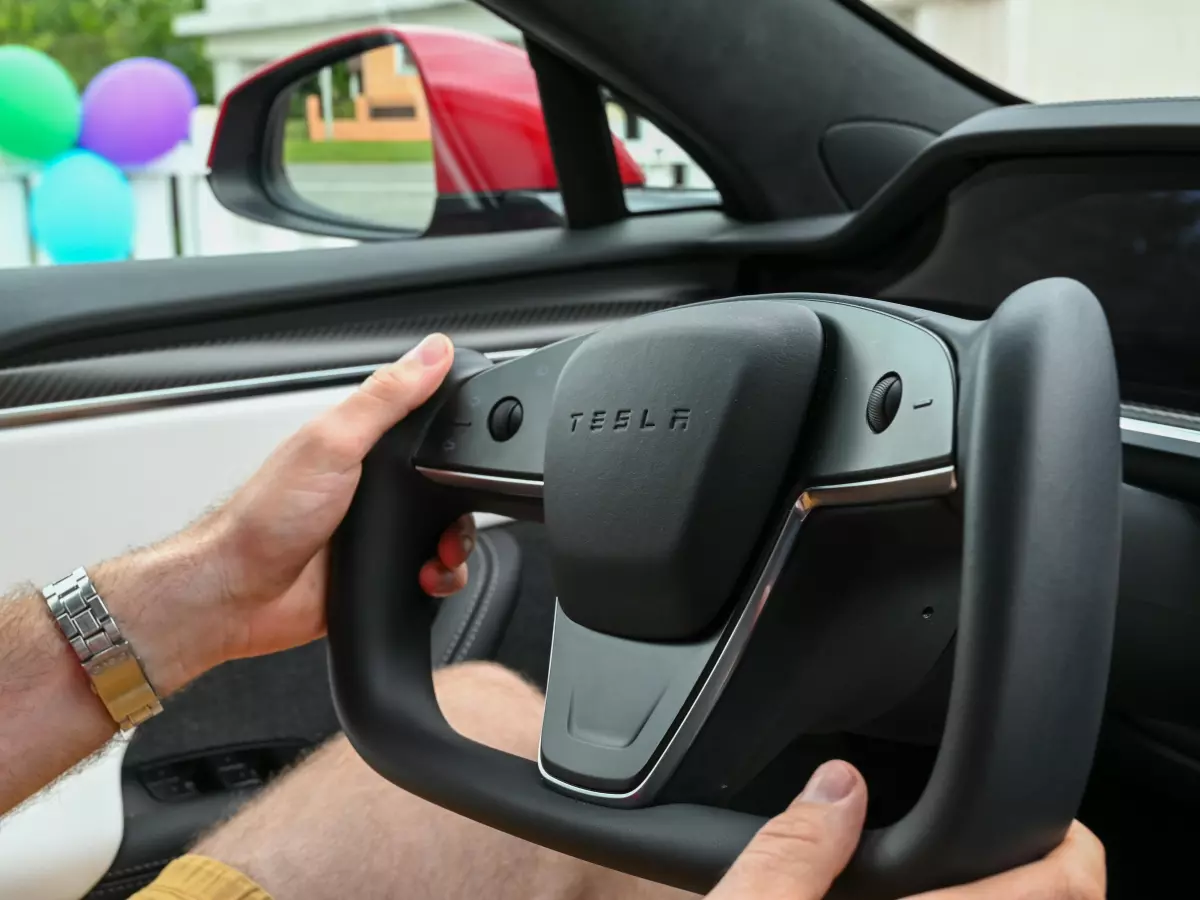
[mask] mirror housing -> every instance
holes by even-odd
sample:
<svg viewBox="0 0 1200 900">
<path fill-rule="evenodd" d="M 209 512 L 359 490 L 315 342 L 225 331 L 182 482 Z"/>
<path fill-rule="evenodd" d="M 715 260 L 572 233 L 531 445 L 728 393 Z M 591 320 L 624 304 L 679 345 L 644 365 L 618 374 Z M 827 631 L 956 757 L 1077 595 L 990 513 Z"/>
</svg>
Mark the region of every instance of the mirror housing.
<svg viewBox="0 0 1200 900">
<path fill-rule="evenodd" d="M 293 189 L 283 168 L 282 152 L 288 96 L 294 85 L 326 67 L 383 46 L 403 43 L 419 74 L 430 114 L 437 199 L 427 234 L 473 233 L 562 225 L 562 205 L 535 75 L 524 50 L 478 35 L 441 28 L 384 26 L 342 35 L 265 66 L 235 87 L 223 101 L 209 157 L 209 183 L 218 201 L 232 212 L 259 222 L 296 231 L 368 241 L 415 237 L 418 232 L 342 215 L 309 202 Z M 614 150 L 622 183 L 628 187 L 644 186 L 644 175 L 622 142 L 614 136 Z"/>
</svg>

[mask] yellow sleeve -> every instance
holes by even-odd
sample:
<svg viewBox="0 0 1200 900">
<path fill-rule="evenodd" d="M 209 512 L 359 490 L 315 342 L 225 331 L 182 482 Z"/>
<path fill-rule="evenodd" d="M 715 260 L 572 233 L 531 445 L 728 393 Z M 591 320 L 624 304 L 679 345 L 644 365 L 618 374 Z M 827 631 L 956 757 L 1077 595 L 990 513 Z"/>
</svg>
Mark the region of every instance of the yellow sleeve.
<svg viewBox="0 0 1200 900">
<path fill-rule="evenodd" d="M 198 855 L 185 855 L 166 866 L 152 884 L 133 895 L 132 900 L 271 900 L 270 895 L 252 880 L 236 870 L 218 861 Z"/>
</svg>

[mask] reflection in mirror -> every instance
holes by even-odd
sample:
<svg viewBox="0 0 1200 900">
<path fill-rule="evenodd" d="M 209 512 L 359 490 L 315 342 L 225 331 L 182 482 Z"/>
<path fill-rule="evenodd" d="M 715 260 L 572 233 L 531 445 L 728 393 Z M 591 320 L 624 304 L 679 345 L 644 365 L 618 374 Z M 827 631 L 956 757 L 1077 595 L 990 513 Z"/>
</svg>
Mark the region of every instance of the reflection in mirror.
<svg viewBox="0 0 1200 900">
<path fill-rule="evenodd" d="M 391 43 L 362 53 L 321 70 L 290 89 L 283 141 L 283 168 L 293 191 L 305 204 L 360 222 L 423 233 L 432 219 L 437 195 L 429 112 L 419 74 L 403 43 Z"/>
</svg>

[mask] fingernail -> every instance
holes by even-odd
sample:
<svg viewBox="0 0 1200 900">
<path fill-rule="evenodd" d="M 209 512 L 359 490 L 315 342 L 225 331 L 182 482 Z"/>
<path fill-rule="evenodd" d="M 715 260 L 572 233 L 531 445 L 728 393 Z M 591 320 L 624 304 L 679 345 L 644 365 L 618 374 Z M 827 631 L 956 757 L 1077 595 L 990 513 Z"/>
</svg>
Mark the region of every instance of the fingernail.
<svg viewBox="0 0 1200 900">
<path fill-rule="evenodd" d="M 409 351 L 409 356 L 416 359 L 424 366 L 429 367 L 442 362 L 451 347 L 451 343 L 445 335 L 438 333 L 427 335 L 416 347 Z"/>
<path fill-rule="evenodd" d="M 820 766 L 812 775 L 799 799 L 804 802 L 819 804 L 833 804 L 849 796 L 853 791 L 857 783 L 856 775 L 847 764 L 835 761 L 831 761 Z"/>
<path fill-rule="evenodd" d="M 468 533 L 461 536 L 461 540 L 464 556 L 470 556 L 475 547 L 475 538 L 473 534 Z"/>
<path fill-rule="evenodd" d="M 438 577 L 438 585 L 440 592 L 447 593 L 455 592 L 458 588 L 454 573 L 450 572 L 441 572 Z"/>
</svg>

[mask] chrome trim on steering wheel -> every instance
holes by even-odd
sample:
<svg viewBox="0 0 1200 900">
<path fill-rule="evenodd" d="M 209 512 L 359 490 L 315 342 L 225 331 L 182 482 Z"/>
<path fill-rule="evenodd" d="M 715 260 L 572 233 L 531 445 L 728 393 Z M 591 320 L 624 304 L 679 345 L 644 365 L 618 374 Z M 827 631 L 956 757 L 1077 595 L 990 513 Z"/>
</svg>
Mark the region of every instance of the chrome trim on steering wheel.
<svg viewBox="0 0 1200 900">
<path fill-rule="evenodd" d="M 1200 430 L 1183 426 L 1145 420 L 1128 416 L 1121 416 L 1120 423 L 1123 443 L 1127 446 L 1133 446 L 1181 456 L 1200 458 Z"/>
<path fill-rule="evenodd" d="M 463 489 L 472 489 L 519 497 L 538 498 L 542 497 L 544 484 L 541 480 L 517 478 L 462 471 L 435 468 L 416 465 L 415 470 L 431 481 L 447 486 Z"/>
<path fill-rule="evenodd" d="M 726 627 L 727 636 L 713 664 L 678 726 L 639 785 L 626 793 L 609 793 L 594 791 L 565 782 L 548 773 L 543 763 L 539 742 L 538 767 L 544 781 L 565 793 L 583 797 L 597 804 L 620 807 L 635 807 L 649 804 L 676 769 L 718 701 L 740 660 L 755 626 L 788 559 L 800 530 L 811 513 L 817 508 L 875 504 L 936 497 L 951 494 L 957 489 L 956 471 L 952 465 L 921 472 L 851 483 L 813 486 L 802 492 L 793 505 L 747 602 Z M 553 641 L 548 680 L 553 672 Z M 556 607 L 556 618 L 563 614 L 560 607 Z"/>
</svg>

